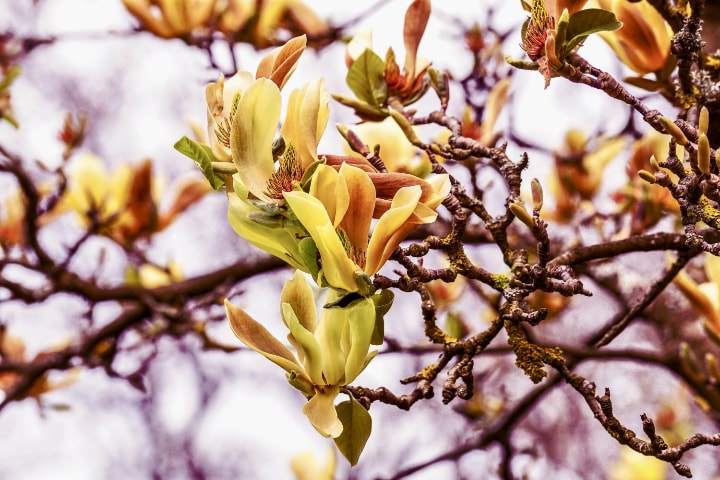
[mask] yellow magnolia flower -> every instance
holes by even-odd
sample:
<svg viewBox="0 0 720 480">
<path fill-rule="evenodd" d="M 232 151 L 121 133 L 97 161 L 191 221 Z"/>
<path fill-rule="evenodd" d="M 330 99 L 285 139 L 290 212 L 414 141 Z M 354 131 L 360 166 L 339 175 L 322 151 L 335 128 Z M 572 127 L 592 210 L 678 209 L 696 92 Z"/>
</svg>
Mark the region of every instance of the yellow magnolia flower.
<svg viewBox="0 0 720 480">
<path fill-rule="evenodd" d="M 654 7 L 647 2 L 629 2 L 625 0 L 596 0 L 599 7 L 614 12 L 619 21 L 623 23 L 622 29 L 612 32 L 600 32 L 601 37 L 606 41 L 623 63 L 640 75 L 660 71 L 665 64 L 670 54 L 670 48 L 673 35 L 672 29 Z"/>
<path fill-rule="evenodd" d="M 226 300 L 225 305 L 232 330 L 243 343 L 285 370 L 290 383 L 304 394 L 308 400 L 302 410 L 314 427 L 325 436 L 336 438 L 342 433 L 343 427 L 337 415 L 334 403 L 341 387 L 351 383 L 360 373 L 378 351 L 368 353 L 375 325 L 375 307 L 372 299 L 363 296 L 344 307 L 323 307 L 318 321 L 313 292 L 303 274 L 296 270 L 293 280 L 286 282 L 281 294 L 281 317 L 289 330 L 288 339 L 296 353 L 294 354 L 262 325 L 240 308 Z M 341 298 L 339 293 L 330 289 L 325 304 L 330 305 Z"/>
<path fill-rule="evenodd" d="M 313 38 L 321 37 L 329 33 L 330 25 L 304 3 L 298 0 L 218 0 L 217 13 L 218 11 L 218 30 L 233 38 L 248 41 L 258 48 L 263 48 L 277 43 L 282 34 L 289 31 L 290 34 L 304 33 Z M 252 32 L 245 28 L 252 24 Z M 257 20 L 250 24 L 251 19 Z"/>
<path fill-rule="evenodd" d="M 146 160 L 134 166 L 123 164 L 109 171 L 100 157 L 89 153 L 76 157 L 70 165 L 68 173 L 68 187 L 57 208 L 57 212 L 74 211 L 84 227 L 94 226 L 100 234 L 106 235 L 123 245 L 129 245 L 138 238 L 160 231 L 172 223 L 177 216 L 202 198 L 210 189 L 206 182 L 196 178 L 181 179 L 176 189 L 175 196 L 168 210 L 159 211 L 158 206 L 162 190 L 162 182 L 152 174 L 152 161 Z"/>
<path fill-rule="evenodd" d="M 586 138 L 584 133 L 579 130 L 571 129 L 566 134 L 565 145 L 555 153 L 555 174 L 550 178 L 549 185 L 556 202 L 556 210 L 553 218 L 559 221 L 567 220 L 573 217 L 576 212 L 580 202 L 591 200 L 599 188 L 603 180 L 603 173 L 609 162 L 615 158 L 625 145 L 625 139 L 621 137 L 609 138 L 600 138 L 593 144 Z"/>
<path fill-rule="evenodd" d="M 231 132 L 234 118 L 237 112 L 240 99 L 246 90 L 254 83 L 255 79 L 266 78 L 273 82 L 281 89 L 295 70 L 299 59 L 306 47 L 306 35 L 291 39 L 283 45 L 276 48 L 262 58 L 254 75 L 247 71 L 239 71 L 226 81 L 222 74 L 217 82 L 210 82 L 206 87 L 205 93 L 207 104 L 208 130 L 210 145 L 216 160 L 223 162 L 232 162 L 231 143 Z"/>
<path fill-rule="evenodd" d="M 306 452 L 296 455 L 291 459 L 290 466 L 296 480 L 334 480 L 335 476 L 336 462 L 336 458 L 335 449 L 331 447 L 327 451 L 326 462 L 323 466 L 318 465 L 317 458 L 312 452 Z"/>
<path fill-rule="evenodd" d="M 185 36 L 200 27 L 207 25 L 213 15 L 215 6 L 215 0 L 122 0 L 126 8 L 137 19 L 145 29 L 162 38 L 171 38 Z"/>
<path fill-rule="evenodd" d="M 368 295 L 370 284 L 368 277 L 377 273 L 408 233 L 417 225 L 433 222 L 437 216 L 435 209 L 449 193 L 449 178 L 445 175 L 437 175 L 430 184 L 435 194 L 422 203 L 423 191 L 419 184 L 398 189 L 387 209 L 381 214 L 368 241 L 368 237 L 377 199 L 376 187 L 368 174 L 359 168 L 344 163 L 338 171 L 326 165 L 319 165 L 313 175 L 309 194 L 302 191 L 285 192 L 284 196 L 294 215 L 305 228 L 314 242 L 320 256 L 315 275 L 320 285 L 326 284 L 335 289 Z"/>
</svg>

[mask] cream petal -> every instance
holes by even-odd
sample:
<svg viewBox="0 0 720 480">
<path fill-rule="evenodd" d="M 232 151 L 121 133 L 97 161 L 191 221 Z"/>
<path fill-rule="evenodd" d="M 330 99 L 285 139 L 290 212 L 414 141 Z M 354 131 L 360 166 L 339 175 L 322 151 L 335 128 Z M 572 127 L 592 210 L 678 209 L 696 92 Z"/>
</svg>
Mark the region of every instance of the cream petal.
<svg viewBox="0 0 720 480">
<path fill-rule="evenodd" d="M 310 195 L 320 200 L 324 206 L 335 228 L 337 228 L 342 220 L 345 216 L 350 203 L 350 197 L 345 179 L 336 170 L 329 166 L 325 165 L 319 165 L 313 177 L 310 188 Z"/>
<path fill-rule="evenodd" d="M 317 151 L 317 146 L 326 127 L 329 116 L 329 97 L 323 78 L 319 78 L 306 84 L 301 88 L 292 91 L 288 102 L 286 118 L 282 128 L 281 133 L 287 144 L 293 144 L 302 167 L 306 168 L 312 163 L 318 160 Z"/>
<path fill-rule="evenodd" d="M 334 403 L 339 391 L 339 387 L 325 387 L 318 391 L 302 408 L 303 413 L 307 416 L 313 426 L 324 436 L 334 438 L 339 437 L 342 432 L 343 428 L 342 424 L 338 418 Z"/>
<path fill-rule="evenodd" d="M 273 199 L 268 196 L 266 192 L 268 180 L 274 172 L 274 161 L 272 153 L 272 145 L 280 116 L 282 99 L 277 85 L 268 79 L 262 78 L 255 81 L 241 97 L 233 121 L 231 136 L 231 148 L 233 159 L 242 181 L 250 192 L 258 198 L 269 203 L 274 203 Z"/>
</svg>

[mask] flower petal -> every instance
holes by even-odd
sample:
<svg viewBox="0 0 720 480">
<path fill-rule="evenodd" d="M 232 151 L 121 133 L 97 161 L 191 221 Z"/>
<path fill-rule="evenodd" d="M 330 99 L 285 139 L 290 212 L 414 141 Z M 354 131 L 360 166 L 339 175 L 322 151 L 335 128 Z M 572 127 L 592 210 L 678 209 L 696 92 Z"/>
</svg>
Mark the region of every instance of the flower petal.
<svg viewBox="0 0 720 480">
<path fill-rule="evenodd" d="M 287 107 L 287 114 L 281 130 L 281 134 L 287 144 L 292 144 L 303 168 L 307 168 L 312 163 L 318 160 L 317 151 L 317 146 L 326 127 L 329 116 L 329 96 L 322 77 L 305 84 L 301 89 L 292 90 Z"/>
<path fill-rule="evenodd" d="M 349 384 L 360 374 L 365 367 L 372 336 L 375 326 L 375 307 L 373 301 L 369 298 L 365 297 L 353 303 L 344 309 L 347 311 L 347 321 L 349 325 L 348 333 L 350 337 L 350 347 L 346 356 L 344 384 Z"/>
<path fill-rule="evenodd" d="M 324 353 L 318 339 L 300 323 L 291 305 L 284 302 L 281 306 L 281 311 L 283 319 L 290 331 L 289 339 L 301 355 L 304 369 L 312 382 L 317 385 L 322 385 L 326 383 L 323 374 L 323 365 Z"/>
<path fill-rule="evenodd" d="M 374 275 L 390 257 L 403 238 L 396 234 L 414 212 L 423 192 L 419 185 L 401 188 L 393 199 L 390 209 L 381 216 L 376 225 L 368 245 L 367 256 L 367 262 L 364 270 L 367 275 Z"/>
<path fill-rule="evenodd" d="M 336 386 L 332 387 L 325 387 L 321 390 L 317 390 L 316 394 L 306 402 L 302 409 L 303 413 L 307 416 L 313 426 L 324 436 L 334 438 L 339 437 L 342 432 L 343 428 L 342 424 L 338 418 L 334 403 L 339 391 L 339 387 Z"/>
<path fill-rule="evenodd" d="M 294 273 L 293 279 L 286 282 L 281 293 L 281 303 L 287 303 L 291 306 L 301 325 L 310 332 L 314 332 L 317 324 L 317 313 L 315 305 L 315 301 L 312 289 L 302 273 L 299 270 Z"/>
<path fill-rule="evenodd" d="M 314 197 L 320 200 L 324 206 L 335 228 L 339 226 L 340 222 L 345 216 L 350 203 L 350 198 L 345 180 L 334 168 L 320 164 L 313 176 L 309 193 Z"/>
<path fill-rule="evenodd" d="M 360 169 L 344 163 L 340 169 L 340 174 L 345 180 L 350 201 L 349 208 L 342 221 L 340 226 L 346 234 L 351 245 L 357 250 L 363 252 L 367 250 L 369 232 L 376 200 L 376 193 L 374 185 L 366 173 Z"/>
<path fill-rule="evenodd" d="M 290 350 L 277 340 L 263 325 L 256 321 L 243 310 L 225 299 L 226 312 L 232 330 L 238 339 L 253 350 L 261 354 L 288 372 L 293 371 L 302 376 L 306 375 L 304 370 Z"/>
<path fill-rule="evenodd" d="M 241 97 L 233 121 L 230 141 L 233 160 L 243 182 L 249 191 L 258 198 L 269 203 L 274 202 L 266 193 L 268 179 L 275 171 L 272 151 L 272 145 L 280 116 L 281 105 L 282 99 L 278 87 L 270 79 L 262 78 L 255 81 Z"/>
<path fill-rule="evenodd" d="M 321 257 L 322 264 L 320 274 L 330 286 L 336 289 L 342 289 L 350 292 L 358 290 L 354 277 L 354 272 L 358 268 L 353 261 L 348 258 L 344 247 L 321 201 L 302 191 L 284 192 L 284 197 L 298 220 L 305 228 L 315 242 Z"/>
<path fill-rule="evenodd" d="M 307 35 L 302 35 L 289 40 L 283 45 L 274 49 L 267 55 L 262 58 L 256 70 L 256 78 L 269 78 L 281 89 L 295 70 L 300 57 L 306 48 L 307 40 Z"/>
</svg>

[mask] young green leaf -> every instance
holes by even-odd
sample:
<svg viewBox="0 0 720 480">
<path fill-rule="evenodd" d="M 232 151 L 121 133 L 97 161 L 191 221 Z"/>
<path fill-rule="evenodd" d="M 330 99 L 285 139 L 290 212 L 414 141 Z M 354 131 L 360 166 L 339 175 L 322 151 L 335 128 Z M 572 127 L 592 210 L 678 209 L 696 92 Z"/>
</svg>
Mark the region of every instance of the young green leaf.
<svg viewBox="0 0 720 480">
<path fill-rule="evenodd" d="M 371 433 L 372 427 L 372 420 L 368 411 L 351 396 L 350 400 L 342 402 L 335 407 L 339 418 L 343 426 L 342 434 L 334 440 L 339 450 L 352 466 L 356 465 L 368 439 Z"/>
<path fill-rule="evenodd" d="M 185 135 L 174 144 L 174 148 L 178 151 L 196 162 L 200 167 L 203 173 L 211 185 L 216 190 L 222 188 L 225 182 L 222 176 L 214 172 L 212 165 L 216 160 L 209 146 L 196 142 Z"/>
<path fill-rule="evenodd" d="M 382 59 L 370 49 L 366 49 L 354 62 L 347 73 L 346 82 L 358 99 L 372 106 L 378 107 L 385 102 L 387 95 L 387 88 L 384 81 L 384 73 L 385 65 Z"/>
<path fill-rule="evenodd" d="M 569 52 L 591 34 L 602 31 L 612 31 L 617 30 L 622 27 L 622 23 L 618 21 L 614 13 L 610 11 L 596 8 L 591 8 L 576 12 L 570 16 L 565 35 L 568 41 L 564 51 Z"/>
</svg>

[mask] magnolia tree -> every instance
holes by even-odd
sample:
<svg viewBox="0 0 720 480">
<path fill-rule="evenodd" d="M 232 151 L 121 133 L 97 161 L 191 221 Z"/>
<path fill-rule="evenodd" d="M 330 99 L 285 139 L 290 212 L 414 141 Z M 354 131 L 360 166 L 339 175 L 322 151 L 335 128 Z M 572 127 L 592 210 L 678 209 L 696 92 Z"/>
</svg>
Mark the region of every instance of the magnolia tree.
<svg viewBox="0 0 720 480">
<path fill-rule="evenodd" d="M 249 442 L 214 444 L 210 417 L 235 376 L 248 376 L 236 408 L 266 419 L 253 429 L 225 415 L 226 428 L 260 436 L 280 416 L 303 436 L 277 435 L 292 459 L 276 457 L 272 479 L 293 474 L 298 479 L 365 478 L 617 478 L 720 478 L 720 158 L 720 51 L 714 50 L 715 6 L 703 0 L 489 2 L 472 19 L 461 4 L 432 12 L 430 0 L 403 1 L 404 19 L 373 16 L 382 4 L 366 6 L 342 20 L 326 20 L 310 1 L 124 0 L 113 6 L 119 18 L 136 28 L 88 34 L 51 34 L 13 27 L 47 7 L 42 0 L 7 12 L 18 16 L 0 36 L 2 138 L 0 144 L 2 207 L 0 214 L 0 421 L 14 417 L 68 418 L 80 433 L 104 428 L 82 423 L 76 411 L 107 388 L 139 392 L 114 415 L 140 415 L 150 460 L 108 462 L 153 478 L 257 478 L 268 456 Z M 92 151 L 112 157 L 113 144 L 100 127 L 113 110 L 110 99 L 76 106 L 48 139 L 20 114 L 23 79 L 32 75 L 43 52 L 73 41 L 131 42 L 137 37 L 169 51 L 192 51 L 202 62 L 200 75 L 174 76 L 171 83 L 206 106 L 207 123 L 175 124 L 166 148 L 176 179 L 164 195 L 157 160 L 108 161 Z M 178 398 L 156 404 L 165 384 L 185 372 L 162 370 L 163 360 L 180 359 L 195 373 L 189 390 L 198 398 L 182 427 L 168 428 L 159 418 Z M 593 108 L 567 111 L 572 127 L 564 127 L 563 112 L 536 111 L 556 88 L 566 106 L 591 94 Z M 320 466 L 303 444 L 311 432 L 333 448 Z M 372 43 L 373 29 L 401 33 L 404 52 Z M 450 39 L 453 55 L 426 46 L 433 21 Z M 29 155 L 25 139 L 56 145 Z M 534 117 L 533 130 L 522 130 L 522 117 Z M 42 321 L 46 316 L 62 319 L 62 329 Z M 151 109 L 155 129 L 167 120 Z M 143 86 L 159 99 L 169 91 Z M 177 255 L 158 254 L 178 242 Z M 536 100 L 517 101 L 524 89 Z M 104 99 L 119 87 L 108 84 Z"/>
</svg>

